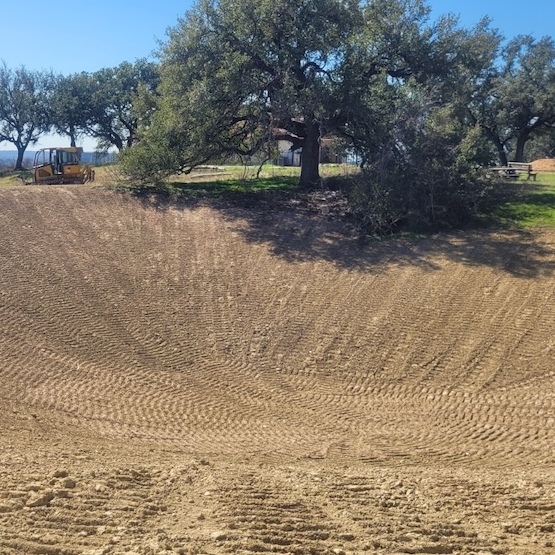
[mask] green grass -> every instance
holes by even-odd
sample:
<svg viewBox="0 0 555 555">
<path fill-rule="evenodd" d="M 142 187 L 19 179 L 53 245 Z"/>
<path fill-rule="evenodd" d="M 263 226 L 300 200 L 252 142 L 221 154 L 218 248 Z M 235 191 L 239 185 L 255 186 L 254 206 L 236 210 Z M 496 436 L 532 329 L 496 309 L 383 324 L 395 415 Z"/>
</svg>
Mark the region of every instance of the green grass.
<svg viewBox="0 0 555 555">
<path fill-rule="evenodd" d="M 542 173 L 537 176 L 537 181 L 521 181 L 511 184 L 503 184 L 499 186 L 505 189 L 499 193 L 498 200 L 487 212 L 488 217 L 502 224 L 515 225 L 519 227 L 555 227 L 555 174 Z"/>
<path fill-rule="evenodd" d="M 276 177 L 261 177 L 257 179 L 217 178 L 212 180 L 196 181 L 170 181 L 156 185 L 134 186 L 129 188 L 137 194 L 156 193 L 187 197 L 227 197 L 242 196 L 248 194 L 255 196 L 261 193 L 271 192 L 275 193 L 284 192 L 292 192 L 297 188 L 298 178 L 293 176 L 280 176 Z"/>
<path fill-rule="evenodd" d="M 245 195 L 250 194 L 255 196 L 259 193 L 269 192 L 278 193 L 293 192 L 297 187 L 300 174 L 300 167 L 285 167 L 266 164 L 261 167 L 255 166 L 230 165 L 224 166 L 207 166 L 195 169 L 192 173 L 175 176 L 160 184 L 152 185 L 124 185 L 123 189 L 130 189 L 139 194 L 157 193 L 193 197 L 208 196 L 212 197 Z M 320 166 L 320 173 L 323 178 L 348 175 L 359 170 L 356 167 L 338 164 L 326 164 Z"/>
<path fill-rule="evenodd" d="M 0 176 L 0 187 L 9 187 L 22 184 L 22 180 L 28 183 L 33 181 L 33 175 L 32 171 L 28 170 L 23 170 L 21 171 L 13 171 L 3 172 Z"/>
<path fill-rule="evenodd" d="M 265 165 L 261 168 L 254 166 L 222 166 L 199 169 L 192 174 L 177 176 L 160 185 L 146 186 L 117 186 L 141 194 L 155 193 L 195 198 L 206 197 L 218 198 L 227 196 L 233 198 L 248 196 L 255 198 L 268 193 L 275 194 L 286 194 L 296 191 L 301 168 Z M 496 185 L 494 198 L 480 218 L 494 225 L 508 225 L 522 227 L 555 227 L 555 173 L 539 173 L 536 182 L 523 180 Z M 22 172 L 6 172 L 0 176 L 0 188 L 21 185 L 21 178 L 27 182 L 32 181 L 32 171 L 26 170 Z M 321 166 L 321 177 L 346 176 L 358 170 L 350 166 L 329 164 Z M 100 181 L 105 184 L 118 182 L 112 168 L 110 175 Z"/>
</svg>

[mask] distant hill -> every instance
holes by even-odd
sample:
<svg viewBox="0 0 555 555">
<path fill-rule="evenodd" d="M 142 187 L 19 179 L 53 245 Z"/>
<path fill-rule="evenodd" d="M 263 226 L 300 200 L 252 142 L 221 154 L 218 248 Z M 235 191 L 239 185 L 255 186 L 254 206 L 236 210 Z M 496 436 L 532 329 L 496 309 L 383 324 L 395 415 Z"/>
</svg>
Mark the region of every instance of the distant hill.
<svg viewBox="0 0 555 555">
<path fill-rule="evenodd" d="M 17 152 L 15 151 L 0 150 L 0 165 L 2 166 L 11 164 L 15 163 L 17 156 Z M 26 152 L 24 160 L 25 160 L 25 164 L 30 166 L 33 162 L 34 152 Z"/>
<path fill-rule="evenodd" d="M 112 163 L 115 158 L 115 154 L 110 152 L 111 153 L 102 154 L 94 152 L 83 152 L 81 159 L 83 163 L 89 163 L 95 165 L 99 165 Z M 17 156 L 17 152 L 12 150 L 0 150 L 0 168 L 12 166 L 15 164 Z M 24 167 L 28 168 L 32 167 L 34 158 L 36 151 L 27 150 L 25 154 L 24 159 Z"/>
</svg>

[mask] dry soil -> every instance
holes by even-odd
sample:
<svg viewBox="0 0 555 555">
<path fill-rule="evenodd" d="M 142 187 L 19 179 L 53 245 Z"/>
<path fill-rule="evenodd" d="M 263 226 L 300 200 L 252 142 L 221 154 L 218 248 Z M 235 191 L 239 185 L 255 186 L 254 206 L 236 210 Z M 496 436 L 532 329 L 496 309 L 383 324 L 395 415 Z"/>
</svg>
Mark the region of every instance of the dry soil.
<svg viewBox="0 0 555 555">
<path fill-rule="evenodd" d="M 534 171 L 538 171 L 553 172 L 555 171 L 555 159 L 549 158 L 545 158 L 547 159 L 542 159 L 536 160 L 532 163 L 532 167 Z"/>
<path fill-rule="evenodd" d="M 89 186 L 7 188 L 0 191 L 0 555 L 309 554 L 551 554 L 555 552 L 555 234 L 553 230 L 456 233 L 428 238 L 359 243 L 324 205 L 316 211 L 294 204 L 282 207 L 201 202 L 156 202 Z"/>
</svg>

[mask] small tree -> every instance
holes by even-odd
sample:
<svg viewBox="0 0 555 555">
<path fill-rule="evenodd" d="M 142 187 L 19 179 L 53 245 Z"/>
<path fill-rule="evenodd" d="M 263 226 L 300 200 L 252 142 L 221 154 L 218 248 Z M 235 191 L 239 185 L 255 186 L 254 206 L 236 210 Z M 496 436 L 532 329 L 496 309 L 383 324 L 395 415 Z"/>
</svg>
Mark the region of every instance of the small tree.
<svg viewBox="0 0 555 555">
<path fill-rule="evenodd" d="M 553 126 L 547 126 L 537 134 L 531 138 L 526 147 L 526 155 L 529 161 L 544 158 L 555 158 L 555 125 Z"/>
<path fill-rule="evenodd" d="M 14 70 L 9 69 L 4 61 L 0 66 L 0 142 L 9 142 L 17 148 L 17 157 L 14 170 L 22 170 L 24 154 L 29 145 L 36 144 L 41 134 L 49 128 L 47 109 L 47 95 L 52 86 L 53 78 L 51 74 L 43 72 L 31 71 L 22 66 Z"/>
<path fill-rule="evenodd" d="M 499 38 L 496 32 L 489 29 L 487 20 L 482 21 L 476 28 L 469 30 L 459 28 L 456 18 L 446 17 L 432 26 L 425 26 L 426 12 L 420 12 L 422 16 L 408 19 L 405 26 L 392 25 L 392 19 L 376 20 L 382 30 L 377 34 L 389 42 L 391 52 L 398 55 L 400 41 L 395 39 L 397 33 L 410 37 L 415 48 L 405 53 L 382 75 L 376 73 L 371 80 L 372 86 L 365 95 L 363 86 L 356 86 L 358 114 L 368 114 L 363 118 L 354 118 L 346 128 L 362 156 L 364 171 L 355 188 L 352 198 L 354 211 L 365 228 L 374 233 L 388 233 L 400 227 L 416 230 L 427 230 L 460 225 L 473 216 L 487 188 L 476 168 L 489 162 L 490 146 L 483 140 L 480 128 L 468 116 L 467 106 L 473 97 L 476 84 L 487 71 L 495 57 Z M 376 99 L 383 108 L 376 111 Z M 379 125 L 369 125 L 373 118 Z"/>
<path fill-rule="evenodd" d="M 428 89 L 409 81 L 398 93 L 397 106 L 389 139 L 367 160 L 351 196 L 353 212 L 367 231 L 377 234 L 387 234 L 401 228 L 413 231 L 428 231 L 448 227 L 458 227 L 471 220 L 488 191 L 487 184 L 477 169 L 484 152 L 488 152 L 479 127 L 470 127 L 461 117 L 456 102 L 438 106 Z"/>
</svg>

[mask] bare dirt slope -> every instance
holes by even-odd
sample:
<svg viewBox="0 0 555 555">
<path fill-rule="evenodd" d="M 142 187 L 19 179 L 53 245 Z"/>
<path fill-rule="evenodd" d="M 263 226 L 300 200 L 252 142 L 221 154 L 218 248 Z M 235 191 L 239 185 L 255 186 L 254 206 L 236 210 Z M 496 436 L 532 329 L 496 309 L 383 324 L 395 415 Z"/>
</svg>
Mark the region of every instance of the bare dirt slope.
<svg viewBox="0 0 555 555">
<path fill-rule="evenodd" d="M 286 554 L 379 553 L 552 554 L 555 547 L 555 231 L 446 234 L 428 239 L 357 243 L 331 217 L 293 208 L 275 211 L 266 206 L 153 203 L 93 187 L 17 187 L 0 191 L 0 555 L 281 553 Z"/>
<path fill-rule="evenodd" d="M 555 159 L 549 158 L 543 159 L 536 160 L 532 163 L 532 167 L 534 171 L 542 171 L 551 172 L 555 171 Z"/>
</svg>

